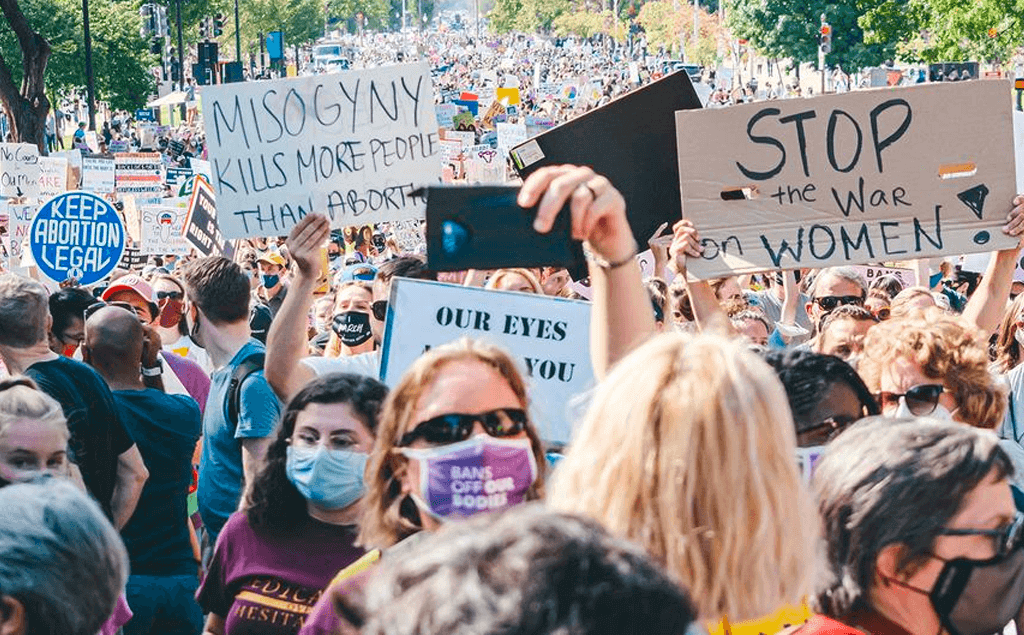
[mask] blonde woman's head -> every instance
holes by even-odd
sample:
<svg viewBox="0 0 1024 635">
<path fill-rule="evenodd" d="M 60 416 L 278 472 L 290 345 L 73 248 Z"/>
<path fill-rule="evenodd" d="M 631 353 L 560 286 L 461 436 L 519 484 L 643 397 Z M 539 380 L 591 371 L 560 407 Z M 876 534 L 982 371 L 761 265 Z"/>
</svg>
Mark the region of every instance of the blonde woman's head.
<svg viewBox="0 0 1024 635">
<path fill-rule="evenodd" d="M 519 268 L 511 268 L 509 269 L 499 269 L 491 276 L 486 285 L 486 289 L 526 292 L 543 295 L 544 289 L 536 275 L 527 269 Z"/>
<path fill-rule="evenodd" d="M 66 453 L 69 435 L 65 417 L 59 403 L 48 395 L 38 390 L 34 382 L 26 377 L 10 377 L 0 381 L 0 479 L 14 482 L 27 481 L 43 473 L 50 473 L 56 476 L 67 475 L 67 457 Z"/>
<path fill-rule="evenodd" d="M 783 604 L 797 602 L 813 588 L 818 569 L 820 526 L 814 505 L 798 474 L 794 426 L 784 389 L 771 369 L 741 342 L 714 335 L 665 334 L 652 340 L 621 361 L 598 388 L 591 406 L 549 489 L 549 504 L 559 510 L 584 514 L 601 522 L 614 533 L 639 543 L 694 595 L 702 619 L 744 620 L 767 614 Z"/>
</svg>

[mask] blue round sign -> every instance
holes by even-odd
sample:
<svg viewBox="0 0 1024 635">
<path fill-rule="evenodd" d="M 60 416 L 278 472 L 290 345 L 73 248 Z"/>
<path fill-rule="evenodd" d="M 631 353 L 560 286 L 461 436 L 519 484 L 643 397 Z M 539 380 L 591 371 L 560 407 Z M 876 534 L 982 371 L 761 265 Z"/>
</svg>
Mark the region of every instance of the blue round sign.
<svg viewBox="0 0 1024 635">
<path fill-rule="evenodd" d="M 120 262 L 125 246 L 125 227 L 115 208 L 103 198 L 89 192 L 73 191 L 55 197 L 44 204 L 35 215 L 30 230 L 30 247 L 36 264 L 44 275 L 58 283 L 73 277 L 82 285 L 92 284 L 105 278 Z"/>
</svg>

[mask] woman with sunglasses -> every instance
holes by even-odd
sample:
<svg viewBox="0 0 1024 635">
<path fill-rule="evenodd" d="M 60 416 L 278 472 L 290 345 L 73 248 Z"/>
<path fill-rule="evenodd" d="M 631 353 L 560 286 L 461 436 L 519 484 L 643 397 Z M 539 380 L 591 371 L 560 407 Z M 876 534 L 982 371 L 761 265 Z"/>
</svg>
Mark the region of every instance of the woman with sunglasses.
<svg viewBox="0 0 1024 635">
<path fill-rule="evenodd" d="M 813 477 L 827 544 L 827 563 L 831 575 L 811 603 L 818 614 L 790 634 L 795 635 L 936 635 L 988 635 L 1002 632 L 1011 621 L 1019 620 L 1024 602 L 1024 517 L 1015 508 L 1008 481 L 1015 469 L 994 434 L 951 422 L 912 418 L 895 420 L 874 418 L 856 424 L 831 442 Z"/>
<path fill-rule="evenodd" d="M 419 532 L 433 531 L 447 521 L 507 508 L 543 496 L 545 462 L 541 440 L 527 413 L 528 401 L 525 382 L 511 357 L 502 349 L 480 341 L 465 339 L 430 350 L 415 361 L 389 395 L 383 407 L 379 432 L 366 469 L 366 488 L 357 544 L 374 550 L 350 570 L 341 572 L 300 631 L 301 635 L 324 635 L 337 632 L 338 623 L 332 596 L 360 593 L 367 576 L 353 575 L 381 557 L 396 558 L 413 545 Z"/>
<path fill-rule="evenodd" d="M 1006 387 L 989 371 L 989 356 L 981 333 L 964 319 L 934 308 L 900 319 L 891 319 L 872 328 L 865 338 L 864 355 L 859 364 L 859 370 L 867 385 L 874 394 L 884 415 L 892 417 L 916 416 L 965 423 L 974 427 L 993 430 L 1003 422 L 1008 402 Z M 1004 440 L 1004 448 L 1017 465 L 1024 467 L 1024 448 L 1011 440 Z M 1024 486 L 1024 479 L 1019 473 L 1015 479 L 1015 485 Z"/>
<path fill-rule="evenodd" d="M 206 351 L 194 343 L 187 332 L 183 319 L 185 294 L 183 284 L 172 275 L 160 275 L 153 279 L 152 286 L 155 300 L 159 308 L 158 318 L 152 324 L 160 336 L 163 349 L 195 362 L 209 375 L 212 371 L 212 364 Z"/>
<path fill-rule="evenodd" d="M 331 374 L 311 382 L 292 399 L 282 416 L 276 441 L 268 448 L 265 467 L 254 482 L 242 510 L 231 517 L 220 534 L 210 566 L 197 596 L 208 616 L 204 632 L 208 635 L 295 634 L 334 575 L 357 560 L 365 551 L 355 545 L 361 502 L 365 491 L 364 471 L 377 429 L 380 408 L 388 390 L 379 381 L 356 375 Z"/>
</svg>

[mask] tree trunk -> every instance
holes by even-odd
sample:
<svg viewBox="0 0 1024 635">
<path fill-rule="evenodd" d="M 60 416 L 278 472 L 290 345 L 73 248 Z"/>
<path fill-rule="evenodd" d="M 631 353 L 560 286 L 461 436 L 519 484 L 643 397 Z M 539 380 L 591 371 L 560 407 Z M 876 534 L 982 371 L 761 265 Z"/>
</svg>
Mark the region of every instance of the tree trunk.
<svg viewBox="0 0 1024 635">
<path fill-rule="evenodd" d="M 34 144 L 45 154 L 45 121 L 51 107 L 45 93 L 45 70 L 51 51 L 48 41 L 32 29 L 18 5 L 17 0 L 0 0 L 0 10 L 18 39 L 23 61 L 23 75 L 20 89 L 15 83 L 10 68 L 0 53 L 0 102 L 8 116 L 14 141 Z"/>
</svg>

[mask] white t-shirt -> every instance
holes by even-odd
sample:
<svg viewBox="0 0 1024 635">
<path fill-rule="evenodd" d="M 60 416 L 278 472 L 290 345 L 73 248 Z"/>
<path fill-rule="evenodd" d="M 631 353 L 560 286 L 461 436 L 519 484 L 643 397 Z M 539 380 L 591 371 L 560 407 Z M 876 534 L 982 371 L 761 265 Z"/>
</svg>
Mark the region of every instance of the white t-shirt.
<svg viewBox="0 0 1024 635">
<path fill-rule="evenodd" d="M 181 335 L 178 340 L 172 343 L 163 342 L 162 346 L 162 350 L 172 352 L 193 362 L 200 366 L 207 375 L 212 374 L 213 370 L 212 362 L 204 349 L 198 346 L 186 335 Z"/>
<path fill-rule="evenodd" d="M 376 379 L 380 379 L 380 364 L 381 358 L 379 350 L 351 356 L 331 357 L 310 356 L 300 361 L 313 370 L 318 377 L 333 373 L 347 373 L 367 376 Z"/>
<path fill-rule="evenodd" d="M 1024 491 L 1024 448 L 1022 444 L 1024 440 L 1024 363 L 1009 371 L 1005 376 L 1010 389 L 1009 402 L 1003 424 L 997 431 L 1002 440 L 1000 444 L 1009 455 L 1014 465 L 1015 473 L 1012 482 Z"/>
</svg>

